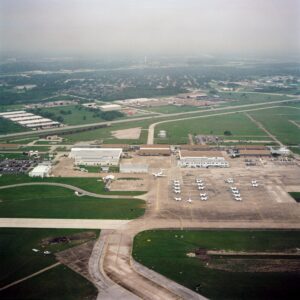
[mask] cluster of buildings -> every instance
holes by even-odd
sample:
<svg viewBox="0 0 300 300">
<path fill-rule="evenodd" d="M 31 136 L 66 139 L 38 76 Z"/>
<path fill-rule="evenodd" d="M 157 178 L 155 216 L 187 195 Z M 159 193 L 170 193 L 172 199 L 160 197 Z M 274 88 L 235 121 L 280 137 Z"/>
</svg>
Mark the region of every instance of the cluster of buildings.
<svg viewBox="0 0 300 300">
<path fill-rule="evenodd" d="M 26 112 L 27 111 L 12 111 L 10 112 L 6 112 L 0 113 L 0 117 L 11 121 L 17 123 L 22 126 L 33 130 L 37 130 L 41 129 L 52 128 L 61 126 L 61 123 L 52 120 L 48 118 L 45 118 L 41 116 Z"/>
<path fill-rule="evenodd" d="M 99 105 L 98 103 L 92 102 L 94 103 L 87 103 L 83 104 L 83 106 L 88 108 L 99 109 L 104 112 L 113 111 L 118 111 L 122 110 L 122 109 L 121 105 L 117 104 L 111 104 Z"/>
</svg>

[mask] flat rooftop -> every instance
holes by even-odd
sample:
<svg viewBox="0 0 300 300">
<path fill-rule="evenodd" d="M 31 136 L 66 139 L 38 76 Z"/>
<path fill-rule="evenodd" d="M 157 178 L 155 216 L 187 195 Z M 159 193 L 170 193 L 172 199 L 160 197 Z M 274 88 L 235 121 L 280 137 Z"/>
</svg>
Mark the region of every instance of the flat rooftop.
<svg viewBox="0 0 300 300">
<path fill-rule="evenodd" d="M 218 151 L 197 151 L 181 150 L 180 153 L 180 157 L 199 157 L 223 157 L 223 156 L 222 152 Z"/>
</svg>

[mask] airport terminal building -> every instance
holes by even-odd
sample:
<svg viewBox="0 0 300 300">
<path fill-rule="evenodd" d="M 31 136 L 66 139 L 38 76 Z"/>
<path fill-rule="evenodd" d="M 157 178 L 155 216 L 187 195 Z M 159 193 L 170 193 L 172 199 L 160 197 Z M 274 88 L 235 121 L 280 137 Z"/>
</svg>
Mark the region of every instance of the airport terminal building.
<svg viewBox="0 0 300 300">
<path fill-rule="evenodd" d="M 75 165 L 96 166 L 117 166 L 119 163 L 121 156 L 122 152 L 122 148 L 72 148 L 69 157 L 74 159 L 75 161 Z"/>
<path fill-rule="evenodd" d="M 219 167 L 229 167 L 229 163 L 226 161 L 221 152 L 217 151 L 195 151 L 181 150 L 179 153 L 179 160 L 178 164 L 180 167 L 193 168 L 198 168 Z"/>
</svg>

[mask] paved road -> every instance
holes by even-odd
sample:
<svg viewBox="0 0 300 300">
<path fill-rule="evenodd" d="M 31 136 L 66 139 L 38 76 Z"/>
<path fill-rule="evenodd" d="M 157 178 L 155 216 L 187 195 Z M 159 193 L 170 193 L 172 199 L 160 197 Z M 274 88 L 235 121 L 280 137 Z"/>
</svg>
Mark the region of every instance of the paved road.
<svg viewBox="0 0 300 300">
<path fill-rule="evenodd" d="M 3 135 L 0 135 L 0 139 L 3 138 L 7 138 L 25 136 L 36 135 L 40 133 L 44 134 L 51 133 L 56 132 L 54 133 L 59 133 L 59 131 L 64 131 L 76 129 L 90 128 L 95 126 L 104 125 L 119 124 L 147 120 L 161 118 L 163 118 L 160 114 L 155 116 L 146 116 L 135 118 L 125 119 L 107 122 L 100 122 L 88 124 L 75 125 L 71 126 L 67 126 L 56 128 L 39 131 L 35 131 L 15 133 Z M 300 97 L 296 98 L 284 100 L 265 102 L 258 103 L 224 107 L 212 109 L 215 111 L 235 109 L 260 106 L 264 105 L 268 105 L 298 101 L 300 100 Z M 183 115 L 189 115 L 203 113 L 208 113 L 207 109 L 202 111 L 195 111 L 167 114 L 163 117 L 168 118 L 175 117 Z"/>
<path fill-rule="evenodd" d="M 57 186 L 73 190 L 78 192 L 82 194 L 82 196 L 88 196 L 98 198 L 120 199 L 129 199 L 140 198 L 137 196 L 132 197 L 131 195 L 125 196 L 127 195 L 120 195 L 100 194 L 94 193 L 84 190 L 72 185 L 59 183 L 49 182 L 31 182 L 29 183 L 23 183 L 8 185 L 4 186 L 0 186 L 0 190 L 3 189 L 18 187 L 25 186 L 33 186 L 40 185 L 53 186 Z"/>
</svg>

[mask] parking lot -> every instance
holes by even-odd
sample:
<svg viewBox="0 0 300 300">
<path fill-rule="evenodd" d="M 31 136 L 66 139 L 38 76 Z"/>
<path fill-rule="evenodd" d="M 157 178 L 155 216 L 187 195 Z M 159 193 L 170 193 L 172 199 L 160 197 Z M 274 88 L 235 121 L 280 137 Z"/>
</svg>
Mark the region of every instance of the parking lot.
<svg viewBox="0 0 300 300">
<path fill-rule="evenodd" d="M 5 160 L 0 160 L 0 174 L 19 174 L 26 173 L 33 167 L 37 164 L 37 162 L 33 160 L 7 159 L 3 159 Z"/>
</svg>

